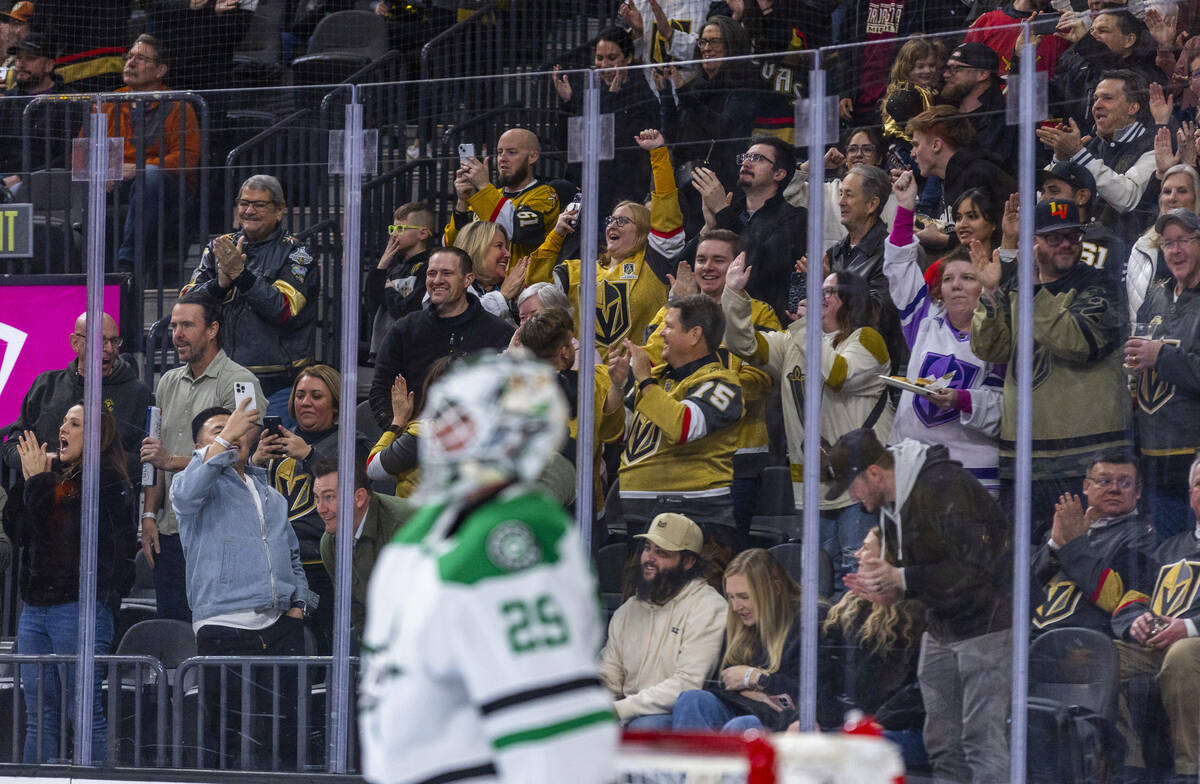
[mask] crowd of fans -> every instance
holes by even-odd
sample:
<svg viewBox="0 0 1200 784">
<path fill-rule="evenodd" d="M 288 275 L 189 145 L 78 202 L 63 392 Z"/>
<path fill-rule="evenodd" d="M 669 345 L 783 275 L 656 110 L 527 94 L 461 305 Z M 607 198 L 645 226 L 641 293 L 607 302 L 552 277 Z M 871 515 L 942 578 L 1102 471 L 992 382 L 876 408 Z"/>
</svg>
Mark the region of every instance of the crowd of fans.
<svg viewBox="0 0 1200 784">
<path fill-rule="evenodd" d="M 796 716 L 800 588 L 752 531 L 768 466 L 786 465 L 799 500 L 807 461 L 821 462 L 820 547 L 834 569 L 833 595 L 822 597 L 821 726 L 834 727 L 851 708 L 874 713 L 910 763 L 952 781 L 1006 781 L 1011 530 L 1015 504 L 1017 264 L 1021 213 L 1034 220 L 1033 538 L 1036 636 L 1060 628 L 1088 628 L 1116 640 L 1123 681 L 1156 675 L 1174 761 L 1155 771 L 1132 719 L 1125 695 L 1109 752 L 1128 782 L 1197 775 L 1195 670 L 1200 666 L 1194 575 L 1200 528 L 1200 176 L 1197 172 L 1200 14 L 1189 3 L 1014 0 L 1011 4 L 752 0 L 628 0 L 592 44 L 605 112 L 615 113 L 616 155 L 601 165 L 602 254 L 581 260 L 576 184 L 539 177 L 544 140 L 527 128 L 509 127 L 426 200 L 396 205 L 385 249 L 363 280 L 373 379 L 358 444 L 361 465 L 341 489 L 355 498 L 352 624 L 361 626 L 367 581 L 379 548 L 411 514 L 428 386 L 465 354 L 525 350 L 554 367 L 571 407 L 571 440 L 539 480 L 565 506 L 573 500 L 580 374 L 594 379 L 595 548 L 627 541 L 627 600 L 613 615 L 600 669 L 621 720 L 634 727 L 786 728 Z M 142 438 L 150 391 L 132 374 L 113 325 L 104 322 L 105 485 L 129 513 L 103 518 L 99 651 L 107 652 L 135 540 L 131 486 L 153 465 L 141 507 L 140 547 L 154 574 L 158 614 L 192 623 L 204 654 L 303 651 L 292 621 L 304 618 L 322 654 L 331 646 L 339 416 L 340 374 L 315 360 L 321 266 L 284 223 L 286 190 L 276 177 L 258 173 L 240 184 L 232 230 L 211 240 L 169 317 L 178 366 L 157 381 L 162 437 Z M 68 559 L 50 587 L 42 555 L 76 532 L 86 323 L 82 316 L 69 337 L 78 360 L 37 380 L 4 444 L 5 465 L 20 473 L 3 519 L 21 570 L 21 651 L 58 650 L 78 619 L 58 618 L 79 583 Z M 125 220 L 121 253 L 187 201 L 197 121 L 185 104 L 169 104 L 156 119 L 158 147 L 137 144 L 131 120 L 112 110 L 109 134 L 126 137 L 124 199 L 144 203 Z M 1015 192 L 1016 127 L 1006 121 L 1005 79 L 1020 69 L 1021 21 L 1032 17 L 1038 69 L 1048 72 L 1050 117 L 1038 125 L 1038 202 L 1022 206 Z M 828 62 L 843 130 L 839 144 L 799 154 L 790 119 L 805 67 L 798 59 L 726 60 L 722 57 L 807 50 L 836 41 L 868 44 L 834 52 Z M 126 50 L 122 76 L 127 92 L 218 82 L 223 51 L 189 48 L 176 30 L 138 36 Z M 63 44 L 24 1 L 0 20 L 11 58 L 12 97 L 62 91 Z M 821 321 L 821 422 L 804 422 L 808 317 Z M 822 259 L 806 256 L 811 167 L 825 171 Z M 171 9 L 223 26 L 252 15 L 240 4 L 214 0 Z M 547 75 L 565 117 L 582 112 L 582 84 L 556 69 Z M 580 335 L 579 282 L 596 274 L 596 335 Z M 264 564 L 241 556 L 239 516 L 269 545 Z M 20 156 L 5 148 L 0 163 L 9 192 L 21 194 Z M 57 718 L 32 714 L 28 723 L 55 745 Z M 50 516 L 67 524 L 49 543 L 32 523 Z M 820 428 L 821 455 L 804 455 L 805 427 Z M 579 367 L 580 341 L 596 342 L 596 366 Z M 821 303 L 805 301 L 807 275 L 821 275 Z M 448 222 L 438 225 L 436 199 L 452 189 Z M 0 101 L 1 136 L 21 117 Z M 217 547 L 204 530 L 231 531 Z M 46 757 L 27 741 L 27 762 Z M 372 9 L 398 18 L 390 2 Z"/>
</svg>

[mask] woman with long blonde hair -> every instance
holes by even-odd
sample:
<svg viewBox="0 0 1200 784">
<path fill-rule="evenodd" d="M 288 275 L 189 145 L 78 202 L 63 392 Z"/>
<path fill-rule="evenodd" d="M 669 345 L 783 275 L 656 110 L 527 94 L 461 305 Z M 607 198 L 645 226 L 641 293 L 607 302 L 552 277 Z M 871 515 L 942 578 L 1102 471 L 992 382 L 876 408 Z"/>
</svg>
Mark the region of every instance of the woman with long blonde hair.
<svg viewBox="0 0 1200 784">
<path fill-rule="evenodd" d="M 454 246 L 466 252 L 471 258 L 475 280 L 469 287 L 486 311 L 516 326 L 517 322 L 516 307 L 517 299 L 524 286 L 524 276 L 530 260 L 527 256 L 514 264 L 510 263 L 509 240 L 507 233 L 502 225 L 489 221 L 475 221 L 460 229 L 454 241 Z"/>
<path fill-rule="evenodd" d="M 795 717 L 795 702 L 798 698 L 799 639 L 800 627 L 797 617 L 800 608 L 801 588 L 767 549 L 756 548 L 743 551 L 730 562 L 725 571 L 724 582 L 728 606 L 724 653 L 721 659 L 716 685 L 704 690 L 684 691 L 678 699 L 673 710 L 673 728 L 678 729 L 703 729 L 740 732 L 750 729 L 783 730 Z"/>
</svg>

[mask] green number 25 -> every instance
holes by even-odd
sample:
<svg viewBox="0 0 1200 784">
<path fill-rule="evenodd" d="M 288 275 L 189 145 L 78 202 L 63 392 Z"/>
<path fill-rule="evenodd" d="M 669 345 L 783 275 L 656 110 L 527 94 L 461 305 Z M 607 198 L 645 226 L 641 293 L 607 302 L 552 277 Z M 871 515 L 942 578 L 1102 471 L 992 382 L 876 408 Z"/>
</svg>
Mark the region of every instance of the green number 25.
<svg viewBox="0 0 1200 784">
<path fill-rule="evenodd" d="M 527 601 L 516 599 L 508 601 L 501 605 L 500 610 L 508 624 L 507 635 L 509 643 L 514 653 L 521 654 L 543 648 L 551 648 L 567 643 L 569 635 L 567 623 L 552 596 L 544 594 L 531 601 Z"/>
</svg>

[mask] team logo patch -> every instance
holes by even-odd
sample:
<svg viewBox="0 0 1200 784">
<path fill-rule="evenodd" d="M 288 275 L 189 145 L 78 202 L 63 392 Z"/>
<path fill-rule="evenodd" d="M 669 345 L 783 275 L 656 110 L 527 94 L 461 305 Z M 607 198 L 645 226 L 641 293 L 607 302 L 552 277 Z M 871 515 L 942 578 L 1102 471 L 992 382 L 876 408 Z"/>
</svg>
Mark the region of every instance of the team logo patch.
<svg viewBox="0 0 1200 784">
<path fill-rule="evenodd" d="M 1164 380 L 1157 368 L 1151 368 L 1141 374 L 1137 381 L 1136 392 L 1136 400 L 1139 407 L 1147 414 L 1154 414 L 1175 396 L 1176 386 Z M 1178 339 L 1165 339 L 1164 343 L 1178 346 L 1180 342 Z"/>
<path fill-rule="evenodd" d="M 972 387 L 980 371 L 979 367 L 969 362 L 965 362 L 956 356 L 932 352 L 928 352 L 922 363 L 919 374 L 923 378 L 940 378 L 949 373 L 954 373 L 949 386 L 958 389 L 968 389 Z M 936 427 L 959 420 L 958 410 L 945 410 L 939 408 L 926 398 L 913 394 L 913 408 L 921 422 L 927 427 Z"/>
<path fill-rule="evenodd" d="M 659 449 L 661 432 L 657 426 L 640 413 L 634 420 L 630 428 L 623 460 L 624 464 L 631 466 L 656 453 Z"/>
<path fill-rule="evenodd" d="M 305 248 L 301 247 L 293 251 L 288 258 L 299 265 L 307 265 L 312 262 L 313 257 L 309 254 Z"/>
<path fill-rule="evenodd" d="M 308 272 L 308 268 L 300 264 L 293 264 L 289 266 L 292 274 L 299 281 L 303 282 Z"/>
<path fill-rule="evenodd" d="M 506 571 L 516 571 L 529 568 L 539 562 L 541 555 L 541 549 L 528 525 L 516 520 L 501 523 L 490 532 L 486 541 L 486 550 L 489 560 L 498 567 Z"/>
<path fill-rule="evenodd" d="M 1077 610 L 1082 594 L 1075 583 L 1066 579 L 1055 579 L 1049 585 L 1046 592 L 1046 599 L 1035 611 L 1032 620 L 1033 626 L 1038 629 L 1042 629 L 1069 618 Z"/>
<path fill-rule="evenodd" d="M 622 280 L 637 280 L 637 275 L 635 269 L 635 264 L 632 262 L 622 262 L 621 277 Z"/>
<path fill-rule="evenodd" d="M 625 282 L 614 282 L 605 280 L 597 289 L 597 337 L 604 346 L 611 346 L 627 334 L 631 325 L 629 284 Z"/>
<path fill-rule="evenodd" d="M 1154 595 L 1151 602 L 1151 610 L 1159 615 L 1173 617 L 1179 616 L 1192 607 L 1200 580 L 1196 579 L 1200 572 L 1200 561 L 1190 560 L 1182 560 L 1175 563 L 1163 566 L 1160 570 Z"/>
</svg>

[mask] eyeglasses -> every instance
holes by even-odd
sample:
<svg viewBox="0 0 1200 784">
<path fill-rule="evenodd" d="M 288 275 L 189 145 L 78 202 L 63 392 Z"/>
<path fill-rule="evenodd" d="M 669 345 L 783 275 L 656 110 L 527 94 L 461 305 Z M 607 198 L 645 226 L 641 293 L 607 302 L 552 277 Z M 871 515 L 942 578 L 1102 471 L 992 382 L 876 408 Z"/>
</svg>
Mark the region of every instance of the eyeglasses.
<svg viewBox="0 0 1200 784">
<path fill-rule="evenodd" d="M 981 68 L 965 65 L 945 65 L 942 72 L 952 75 L 956 75 L 960 70 L 986 70 Z"/>
<path fill-rule="evenodd" d="M 822 298 L 826 298 L 834 296 L 838 294 L 838 291 L 836 287 L 826 287 L 822 288 Z"/>
<path fill-rule="evenodd" d="M 119 337 L 106 338 L 102 336 L 101 340 L 102 346 L 110 346 L 119 349 L 123 344 L 123 338 Z M 76 337 L 86 340 L 86 334 L 75 332 L 71 333 Z"/>
<path fill-rule="evenodd" d="M 1101 478 L 1091 477 L 1086 477 L 1092 482 L 1100 488 L 1105 489 L 1114 485 L 1121 490 L 1129 490 L 1137 485 L 1137 481 L 1129 477 L 1113 478 L 1105 477 Z"/>
<path fill-rule="evenodd" d="M 877 148 L 872 144 L 864 144 L 860 145 L 852 145 L 845 147 L 845 155 L 864 154 L 871 154 L 875 152 Z"/>
<path fill-rule="evenodd" d="M 1164 250 L 1172 250 L 1178 247 L 1182 247 L 1188 244 L 1196 242 L 1200 237 L 1197 235 L 1193 235 L 1173 240 L 1164 240 L 1160 242 L 1160 248 Z"/>
<path fill-rule="evenodd" d="M 1080 243 L 1082 236 L 1081 232 L 1075 231 L 1068 231 L 1066 232 L 1056 232 L 1038 235 L 1044 242 L 1053 247 L 1064 245 L 1072 245 Z"/>
<path fill-rule="evenodd" d="M 614 225 L 621 227 L 632 224 L 634 223 L 633 219 L 623 216 L 607 216 L 604 221 L 606 227 Z"/>
<path fill-rule="evenodd" d="M 747 152 L 736 156 L 736 162 L 739 167 L 746 163 L 755 164 L 761 162 L 766 162 L 773 166 L 775 165 L 775 161 L 759 153 L 753 152 Z"/>
<path fill-rule="evenodd" d="M 697 48 L 703 48 L 714 47 L 718 45 L 723 45 L 725 41 L 721 38 L 699 38 L 697 41 Z"/>
<path fill-rule="evenodd" d="M 415 230 L 425 228 L 421 226 L 401 224 L 392 224 L 388 226 L 388 234 L 394 234 L 408 230 Z"/>
<path fill-rule="evenodd" d="M 153 64 L 156 62 L 156 58 L 140 54 L 127 53 L 123 56 L 125 62 L 134 61 L 143 64 Z"/>
<path fill-rule="evenodd" d="M 257 211 L 263 210 L 274 204 L 274 201 L 266 200 L 257 200 L 253 201 L 239 198 L 236 202 L 236 205 L 240 208 L 251 208 Z"/>
</svg>

